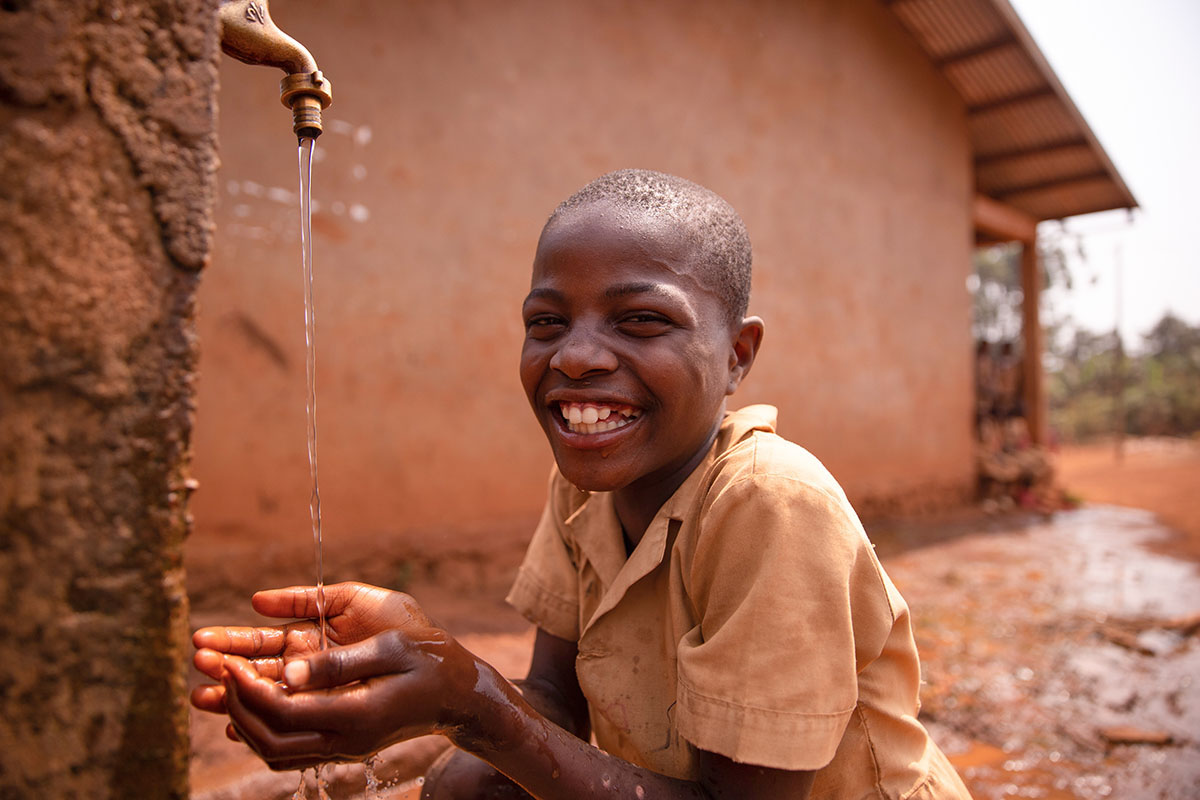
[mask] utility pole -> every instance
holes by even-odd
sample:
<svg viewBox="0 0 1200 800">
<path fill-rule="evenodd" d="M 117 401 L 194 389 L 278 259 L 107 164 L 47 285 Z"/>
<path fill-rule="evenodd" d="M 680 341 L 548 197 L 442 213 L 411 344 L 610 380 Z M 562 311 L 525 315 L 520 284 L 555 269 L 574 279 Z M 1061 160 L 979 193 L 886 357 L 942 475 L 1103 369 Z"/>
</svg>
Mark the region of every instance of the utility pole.
<svg viewBox="0 0 1200 800">
<path fill-rule="evenodd" d="M 1125 350 L 1121 336 L 1121 330 L 1123 307 L 1122 297 L 1123 279 L 1123 251 L 1120 241 L 1114 247 L 1115 275 L 1115 321 L 1114 334 L 1115 338 L 1114 371 L 1114 412 L 1115 446 L 1114 455 L 1117 463 L 1122 463 L 1124 458 L 1126 426 L 1125 399 Z"/>
</svg>

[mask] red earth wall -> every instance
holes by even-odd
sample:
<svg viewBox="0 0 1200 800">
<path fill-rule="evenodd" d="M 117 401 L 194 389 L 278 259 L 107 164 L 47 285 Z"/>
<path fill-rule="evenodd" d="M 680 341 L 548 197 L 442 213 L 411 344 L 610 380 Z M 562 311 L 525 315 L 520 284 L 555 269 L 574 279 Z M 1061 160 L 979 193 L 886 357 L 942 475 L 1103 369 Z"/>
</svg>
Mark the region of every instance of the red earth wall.
<svg viewBox="0 0 1200 800">
<path fill-rule="evenodd" d="M 0 5 L 0 406 L 0 578 L 5 606 L 0 618 L 0 798 L 187 798 L 187 721 L 188 607 L 182 571 L 183 541 L 190 527 L 188 465 L 196 358 L 193 309 L 199 271 L 209 255 L 215 182 L 216 3 L 43 1 Z"/>
<path fill-rule="evenodd" d="M 518 385 L 519 309 L 539 228 L 558 201 L 603 171 L 633 166 L 673 172 L 705 184 L 727 197 L 745 218 L 755 247 L 753 311 L 768 322 L 764 351 L 735 403 L 770 402 L 780 406 L 782 433 L 806 445 L 830 466 L 862 509 L 879 512 L 942 504 L 966 496 L 973 478 L 969 312 L 971 162 L 962 103 L 882 5 L 870 0 L 804 2 L 417 2 L 326 2 L 275 3 L 275 21 L 311 48 L 335 87 L 314 175 L 319 454 L 328 551 L 332 564 L 352 558 L 520 548 L 539 512 L 550 456 Z M 214 263 L 200 292 L 202 355 L 197 432 L 197 554 L 210 546 L 263 561 L 311 564 L 304 410 L 304 350 L 294 143 L 272 74 L 227 60 L 221 67 L 221 168 Z"/>
</svg>

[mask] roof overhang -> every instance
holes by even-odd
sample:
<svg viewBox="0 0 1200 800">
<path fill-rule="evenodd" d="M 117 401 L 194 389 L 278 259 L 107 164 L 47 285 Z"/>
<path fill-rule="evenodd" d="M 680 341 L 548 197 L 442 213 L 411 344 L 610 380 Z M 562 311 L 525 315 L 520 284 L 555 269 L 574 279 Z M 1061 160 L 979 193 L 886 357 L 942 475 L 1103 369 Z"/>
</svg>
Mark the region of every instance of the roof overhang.
<svg viewBox="0 0 1200 800">
<path fill-rule="evenodd" d="M 965 103 L 977 193 L 1037 221 L 1062 218 L 1106 210 L 1137 207 L 1136 200 L 1010 4 L 1005 0 L 881 0 L 906 28 Z"/>
</svg>

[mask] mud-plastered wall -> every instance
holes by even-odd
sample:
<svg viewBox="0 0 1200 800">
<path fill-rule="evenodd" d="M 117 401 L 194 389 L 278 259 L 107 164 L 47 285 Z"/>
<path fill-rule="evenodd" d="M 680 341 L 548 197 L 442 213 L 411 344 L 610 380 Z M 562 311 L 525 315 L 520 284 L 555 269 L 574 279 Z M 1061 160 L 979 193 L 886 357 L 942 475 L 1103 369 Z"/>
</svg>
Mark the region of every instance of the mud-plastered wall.
<svg viewBox="0 0 1200 800">
<path fill-rule="evenodd" d="M 727 197 L 745 218 L 756 252 L 751 310 L 767 320 L 765 344 L 752 374 L 730 403 L 768 402 L 780 407 L 780 432 L 804 445 L 827 464 L 863 511 L 888 512 L 952 503 L 968 495 L 973 479 L 968 275 L 971 255 L 971 157 L 963 102 L 884 5 L 876 0 L 587 2 L 429 2 L 307 0 L 273 5 L 275 21 L 310 48 L 335 89 L 313 172 L 318 428 L 327 566 L 336 577 L 363 576 L 358 562 L 496 552 L 502 543 L 520 551 L 540 511 L 551 456 L 517 380 L 521 307 L 539 229 L 557 202 L 612 168 L 649 167 L 697 180 Z M 305 442 L 303 301 L 298 237 L 295 146 L 274 86 L 254 69 L 227 59 L 221 66 L 222 150 L 213 269 L 199 295 L 198 325 L 205 343 L 198 390 L 196 534 L 188 554 L 240 552 L 262 581 L 260 562 L 295 564 L 268 580 L 312 581 Z"/>
<path fill-rule="evenodd" d="M 215 166 L 216 0 L 5 0 L 0 6 L 0 585 L 4 591 L 0 627 L 0 798 L 178 798 L 187 797 L 186 602 L 180 553 L 190 524 L 187 512 L 189 440 L 193 413 L 192 374 L 196 359 L 192 297 L 210 247 Z"/>
</svg>

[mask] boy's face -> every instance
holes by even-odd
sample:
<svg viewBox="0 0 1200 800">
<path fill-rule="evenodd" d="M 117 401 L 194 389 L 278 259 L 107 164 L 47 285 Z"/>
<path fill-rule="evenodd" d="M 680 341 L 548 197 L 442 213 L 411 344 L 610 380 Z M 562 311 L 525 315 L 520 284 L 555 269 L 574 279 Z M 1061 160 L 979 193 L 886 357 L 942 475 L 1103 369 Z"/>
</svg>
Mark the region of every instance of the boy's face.
<svg viewBox="0 0 1200 800">
<path fill-rule="evenodd" d="M 704 284 L 691 256 L 692 248 L 674 228 L 658 220 L 605 203 L 593 203 L 571 211 L 544 232 L 533 265 L 531 291 L 522 308 L 526 331 L 520 366 L 521 379 L 533 409 L 548 438 L 561 473 L 574 485 L 594 492 L 683 481 L 707 447 L 723 413 L 724 398 L 736 388 L 734 339 L 719 297 Z"/>
</svg>

